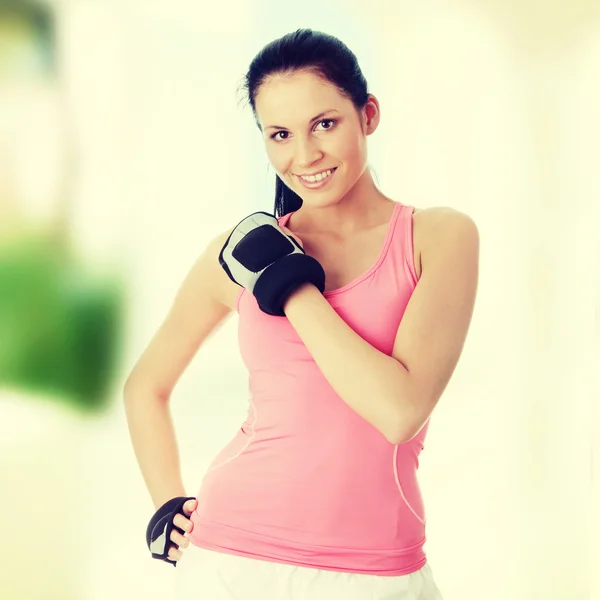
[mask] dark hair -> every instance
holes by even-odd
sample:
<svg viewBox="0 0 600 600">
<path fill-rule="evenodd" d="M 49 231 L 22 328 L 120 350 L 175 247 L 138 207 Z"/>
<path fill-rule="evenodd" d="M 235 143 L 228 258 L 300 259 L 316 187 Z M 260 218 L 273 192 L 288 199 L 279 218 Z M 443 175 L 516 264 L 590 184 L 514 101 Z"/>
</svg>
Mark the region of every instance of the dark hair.
<svg viewBox="0 0 600 600">
<path fill-rule="evenodd" d="M 301 70 L 308 70 L 313 72 L 336 86 L 340 93 L 352 101 L 357 110 L 364 108 L 368 99 L 368 87 L 355 55 L 346 45 L 334 36 L 309 29 L 299 29 L 267 44 L 256 56 L 251 63 L 241 88 L 246 92 L 248 101 L 251 106 L 256 123 L 260 127 L 256 111 L 255 100 L 260 87 L 267 77 L 276 74 L 288 74 Z M 298 210 L 302 205 L 302 198 L 284 184 L 285 183 L 276 175 L 275 207 L 274 211 L 276 216 L 282 216 L 290 212 Z"/>
</svg>

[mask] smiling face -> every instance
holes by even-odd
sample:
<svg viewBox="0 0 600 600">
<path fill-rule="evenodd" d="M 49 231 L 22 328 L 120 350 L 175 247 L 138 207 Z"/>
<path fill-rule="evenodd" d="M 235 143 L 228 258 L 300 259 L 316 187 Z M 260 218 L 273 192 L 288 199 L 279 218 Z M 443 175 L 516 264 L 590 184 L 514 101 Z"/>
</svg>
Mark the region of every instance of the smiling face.
<svg viewBox="0 0 600 600">
<path fill-rule="evenodd" d="M 364 173 L 367 166 L 366 136 L 373 132 L 377 125 L 379 112 L 376 99 L 370 95 L 366 109 L 358 113 L 352 101 L 342 95 L 334 85 L 311 72 L 301 71 L 291 74 L 270 76 L 260 87 L 255 100 L 256 112 L 262 131 L 269 161 L 283 182 L 301 197 L 304 203 L 321 207 L 335 204 L 349 192 Z"/>
</svg>

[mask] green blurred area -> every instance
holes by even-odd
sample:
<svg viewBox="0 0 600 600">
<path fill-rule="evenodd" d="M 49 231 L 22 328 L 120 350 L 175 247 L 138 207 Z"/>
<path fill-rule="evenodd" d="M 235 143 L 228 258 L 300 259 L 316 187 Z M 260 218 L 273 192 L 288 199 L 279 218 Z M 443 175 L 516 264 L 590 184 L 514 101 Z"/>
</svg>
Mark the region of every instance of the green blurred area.
<svg viewBox="0 0 600 600">
<path fill-rule="evenodd" d="M 3 229 L 11 238 L 0 245 L 0 388 L 16 389 L 42 399 L 69 405 L 79 411 L 95 413 L 107 408 L 111 397 L 123 339 L 125 301 L 123 279 L 120 273 L 102 273 L 80 260 L 75 246 L 69 242 L 72 195 L 67 191 L 62 198 L 54 220 L 44 233 L 29 228 L 34 225 L 19 212 L 19 194 L 7 195 L 11 191 L 10 179 L 8 188 L 0 182 L 2 209 Z M 0 81 L 15 85 L 29 78 L 38 82 L 56 74 L 55 14 L 52 4 L 39 0 L 0 0 Z"/>
<path fill-rule="evenodd" d="M 123 343 L 125 295 L 122 277 L 118 274 L 100 274 L 86 267 L 61 245 L 46 237 L 26 237 L 4 246 L 0 252 L 0 387 L 7 386 L 61 400 L 79 410 L 93 413 L 105 409 L 109 402 Z"/>
<path fill-rule="evenodd" d="M 10 77 L 37 76 L 35 77 L 54 75 L 56 70 L 55 27 L 55 16 L 52 7 L 49 3 L 38 0 L 0 0 L 0 80 Z"/>
</svg>

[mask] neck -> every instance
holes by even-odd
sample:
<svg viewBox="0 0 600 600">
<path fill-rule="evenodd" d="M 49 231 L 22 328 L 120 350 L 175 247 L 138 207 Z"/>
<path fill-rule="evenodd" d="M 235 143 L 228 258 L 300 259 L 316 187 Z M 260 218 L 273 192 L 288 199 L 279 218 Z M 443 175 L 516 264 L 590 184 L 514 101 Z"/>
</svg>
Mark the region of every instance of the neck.
<svg viewBox="0 0 600 600">
<path fill-rule="evenodd" d="M 349 235 L 353 233 L 378 226 L 388 222 L 395 203 L 379 191 L 375 185 L 370 171 L 367 169 L 347 194 L 333 205 L 322 207 L 315 207 L 305 202 L 302 206 L 290 219 L 287 226 L 300 234 L 304 231 L 314 233 L 335 233 L 341 235 Z"/>
</svg>

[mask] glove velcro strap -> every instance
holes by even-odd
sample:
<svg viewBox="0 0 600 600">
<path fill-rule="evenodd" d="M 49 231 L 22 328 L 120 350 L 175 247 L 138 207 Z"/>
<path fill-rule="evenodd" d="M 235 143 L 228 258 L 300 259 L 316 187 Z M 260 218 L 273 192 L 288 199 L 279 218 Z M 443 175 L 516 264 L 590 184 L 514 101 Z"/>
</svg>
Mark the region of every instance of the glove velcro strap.
<svg viewBox="0 0 600 600">
<path fill-rule="evenodd" d="M 312 283 L 323 293 L 325 286 L 325 273 L 320 263 L 315 259 L 305 254 L 295 253 L 284 257 L 271 265 L 265 270 L 256 282 L 253 292 L 259 306 L 263 312 L 275 316 L 285 316 L 283 309 L 284 302 L 293 291 L 305 283 Z"/>
<path fill-rule="evenodd" d="M 170 547 L 176 547 L 174 543 L 169 539 L 173 528 L 182 534 L 186 533 L 172 522 L 176 513 L 183 514 L 183 505 L 189 500 L 194 499 L 194 497 L 176 497 L 166 502 L 155 512 L 148 525 L 146 531 L 146 537 L 147 545 L 152 554 L 152 558 L 163 560 L 176 566 L 176 562 L 168 558 L 168 552 Z"/>
</svg>

